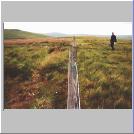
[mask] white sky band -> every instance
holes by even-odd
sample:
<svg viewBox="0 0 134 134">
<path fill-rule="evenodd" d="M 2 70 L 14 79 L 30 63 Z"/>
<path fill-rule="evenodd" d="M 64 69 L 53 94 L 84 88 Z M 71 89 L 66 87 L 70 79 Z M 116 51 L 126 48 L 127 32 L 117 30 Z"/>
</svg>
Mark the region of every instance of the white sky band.
<svg viewBox="0 0 134 134">
<path fill-rule="evenodd" d="M 4 28 L 7 29 L 18 29 L 31 32 L 38 33 L 42 33 L 42 34 L 54 32 L 62 33 L 67 34 L 81 34 L 98 35 L 111 35 L 112 31 L 113 32 L 117 35 L 132 35 L 132 23 L 130 22 L 5 22 L 4 24 Z"/>
</svg>

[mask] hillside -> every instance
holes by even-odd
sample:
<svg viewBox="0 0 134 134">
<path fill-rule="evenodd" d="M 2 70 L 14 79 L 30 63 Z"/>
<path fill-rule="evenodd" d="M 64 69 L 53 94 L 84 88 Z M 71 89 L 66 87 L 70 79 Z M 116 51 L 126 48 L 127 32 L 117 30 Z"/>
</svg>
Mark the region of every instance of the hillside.
<svg viewBox="0 0 134 134">
<path fill-rule="evenodd" d="M 4 39 L 21 39 L 34 38 L 39 38 L 48 37 L 46 35 L 34 33 L 24 31 L 16 29 L 4 29 Z"/>
</svg>

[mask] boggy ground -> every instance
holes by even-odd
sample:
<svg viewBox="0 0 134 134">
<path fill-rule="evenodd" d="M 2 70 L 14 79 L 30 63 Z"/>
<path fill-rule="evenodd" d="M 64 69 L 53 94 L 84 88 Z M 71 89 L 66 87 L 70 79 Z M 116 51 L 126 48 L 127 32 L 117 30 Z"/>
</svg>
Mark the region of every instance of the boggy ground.
<svg viewBox="0 0 134 134">
<path fill-rule="evenodd" d="M 7 43 L 4 47 L 4 104 L 5 108 L 13 109 L 14 108 L 28 109 L 32 108 L 39 109 L 65 109 L 67 101 L 68 81 L 68 52 L 69 44 L 62 42 L 43 42 L 43 43 L 34 41 L 32 44 L 22 43 L 21 45 L 16 43 L 11 45 Z M 109 109 L 118 108 L 116 109 L 125 108 L 131 108 L 132 92 L 132 44 L 131 40 L 119 40 L 115 46 L 115 51 L 112 51 L 109 45 L 109 39 L 100 37 L 76 37 L 77 47 L 77 62 L 79 75 L 80 91 L 80 100 L 82 109 L 93 109 L 102 108 Z M 70 38 L 66 38 L 64 39 L 70 40 Z"/>
</svg>

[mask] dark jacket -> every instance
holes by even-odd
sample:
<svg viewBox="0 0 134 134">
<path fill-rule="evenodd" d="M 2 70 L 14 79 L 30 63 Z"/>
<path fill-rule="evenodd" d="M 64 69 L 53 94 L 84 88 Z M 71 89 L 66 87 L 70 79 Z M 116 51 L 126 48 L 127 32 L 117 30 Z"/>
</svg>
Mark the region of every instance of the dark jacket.
<svg viewBox="0 0 134 134">
<path fill-rule="evenodd" d="M 112 34 L 111 39 L 110 41 L 113 42 L 117 42 L 116 36 L 114 34 L 113 36 Z"/>
</svg>

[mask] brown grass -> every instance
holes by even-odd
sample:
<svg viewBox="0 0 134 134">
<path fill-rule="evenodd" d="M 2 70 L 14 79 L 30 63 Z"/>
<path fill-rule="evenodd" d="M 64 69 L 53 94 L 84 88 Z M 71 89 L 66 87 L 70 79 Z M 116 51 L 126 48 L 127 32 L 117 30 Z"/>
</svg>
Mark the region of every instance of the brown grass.
<svg viewBox="0 0 134 134">
<path fill-rule="evenodd" d="M 4 45 L 17 45 L 15 44 L 20 45 L 25 45 L 37 43 L 68 43 L 68 45 L 71 40 L 68 38 L 37 38 L 35 39 L 12 39 L 4 40 Z"/>
</svg>

